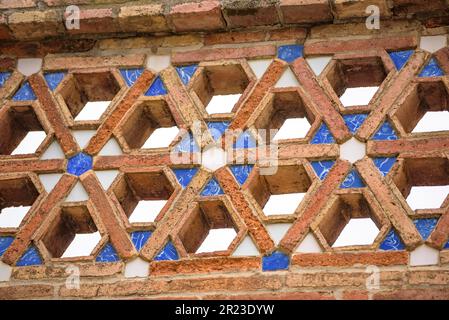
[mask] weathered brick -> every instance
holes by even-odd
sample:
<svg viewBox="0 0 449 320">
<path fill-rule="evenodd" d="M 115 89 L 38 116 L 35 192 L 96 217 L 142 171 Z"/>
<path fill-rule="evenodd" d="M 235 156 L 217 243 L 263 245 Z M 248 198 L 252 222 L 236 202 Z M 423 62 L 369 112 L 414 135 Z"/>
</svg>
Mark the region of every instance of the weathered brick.
<svg viewBox="0 0 449 320">
<path fill-rule="evenodd" d="M 67 28 L 67 32 L 74 34 L 103 33 L 118 32 L 120 29 L 116 20 L 113 10 L 110 8 L 102 8 L 98 9 L 85 9 L 80 11 L 79 18 L 79 29 L 70 27 L 71 28 Z M 66 25 L 68 20 L 70 21 L 71 16 L 70 13 L 64 13 L 64 21 Z"/>
<path fill-rule="evenodd" d="M 53 285 L 35 284 L 30 285 L 16 285 L 6 286 L 0 287 L 0 300 L 20 299 L 43 298 L 48 298 L 53 297 L 54 293 L 54 289 Z"/>
<path fill-rule="evenodd" d="M 283 22 L 287 24 L 308 23 L 332 21 L 333 18 L 329 2 L 329 0 L 281 0 L 280 5 L 280 9 L 282 13 L 283 17 Z"/>
<path fill-rule="evenodd" d="M 379 8 L 381 17 L 390 17 L 391 13 L 388 6 L 388 1 L 384 0 L 363 0 L 359 1 L 347 0 L 333 0 L 333 5 L 336 16 L 337 19 L 341 19 L 359 17 L 364 17 L 368 16 L 371 12 L 366 12 L 368 6 L 373 5 L 377 6 Z"/>
<path fill-rule="evenodd" d="M 169 20 L 172 24 L 177 32 L 192 31 L 204 31 L 221 29 L 225 27 L 225 24 L 221 14 L 220 5 L 219 1 L 211 1 L 202 1 L 198 3 L 193 2 L 180 4 L 173 6 L 168 17 Z"/>
<path fill-rule="evenodd" d="M 275 5 L 278 2 L 274 0 L 266 0 L 249 2 L 245 2 L 234 0 L 223 0 L 223 10 L 229 27 L 233 28 L 266 25 L 274 25 L 280 22 Z"/>
<path fill-rule="evenodd" d="M 166 20 L 165 16 L 163 14 L 163 6 L 160 4 L 148 4 L 150 5 L 134 6 L 123 6 L 120 8 L 120 12 L 118 16 L 118 21 L 122 30 L 126 32 L 160 32 L 169 30 Z"/>
<path fill-rule="evenodd" d="M 64 27 L 62 21 L 62 16 L 57 11 L 47 10 L 45 11 L 33 11 L 15 12 L 10 15 L 8 19 L 9 26 L 15 38 L 22 39 L 34 39 L 60 35 L 64 33 Z"/>
</svg>

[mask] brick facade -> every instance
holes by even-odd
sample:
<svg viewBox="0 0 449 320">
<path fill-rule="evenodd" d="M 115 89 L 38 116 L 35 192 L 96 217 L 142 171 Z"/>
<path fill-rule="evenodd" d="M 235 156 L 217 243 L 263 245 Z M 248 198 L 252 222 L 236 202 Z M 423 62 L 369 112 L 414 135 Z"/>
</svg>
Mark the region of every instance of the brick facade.
<svg viewBox="0 0 449 320">
<path fill-rule="evenodd" d="M 0 207 L 31 206 L 18 227 L 0 228 L 0 274 L 11 273 L 0 284 L 0 299 L 43 298 L 256 299 L 449 299 L 449 226 L 448 199 L 437 209 L 412 210 L 405 200 L 412 186 L 449 185 L 449 140 L 447 132 L 413 134 L 413 128 L 426 112 L 448 110 L 449 96 L 447 30 L 449 7 L 448 1 L 396 0 L 359 1 L 345 0 L 266 0 L 243 5 L 241 1 L 135 1 L 70 1 L 80 7 L 80 29 L 68 30 L 65 26 L 67 0 L 0 1 Z M 201 149 L 215 142 L 225 149 L 227 136 L 215 138 L 208 129 L 211 123 L 227 122 L 228 128 L 249 134 L 258 142 L 257 129 L 278 128 L 284 119 L 306 117 L 312 127 L 304 138 L 278 141 L 277 149 L 277 173 L 269 177 L 262 173 L 268 167 L 255 148 L 237 148 L 239 136 L 229 136 L 231 164 L 212 172 L 199 164 L 200 154 L 179 149 L 187 137 L 203 137 L 188 144 Z M 348 219 L 357 217 L 358 212 L 374 220 L 380 232 L 371 245 L 332 248 L 333 243 Z M 291 215 L 267 216 L 261 210 L 269 195 L 296 191 L 307 193 L 298 208 Z M 226 251 L 198 254 L 194 253 L 213 225 L 236 228 L 236 236 Z M 76 233 L 99 231 L 101 239 L 88 257 L 60 258 Z M 186 136 L 178 134 L 168 148 L 142 149 L 143 142 L 157 127 L 176 126 L 189 132 Z M 344 107 L 338 98 L 347 87 L 380 86 L 368 105 Z M 165 199 L 167 202 L 152 222 L 132 223 L 129 218 L 139 200 Z M 230 113 L 209 115 L 204 108 L 214 94 L 238 93 L 242 95 Z M 45 130 L 46 137 L 33 154 L 10 155 L 27 132 Z M 86 101 L 112 101 L 99 120 L 79 121 L 75 119 Z M 366 144 L 366 155 L 354 164 L 340 157 L 342 144 L 354 138 Z M 438 262 L 420 266 L 411 264 L 413 254 L 424 246 L 438 253 Z M 374 4 L 380 8 L 380 30 L 366 29 L 366 5 Z M 146 265 L 147 275 L 131 278 L 124 270 L 137 259 Z M 27 58 L 42 58 L 42 67 L 26 76 L 20 64 Z M 311 235 L 321 252 L 301 252 L 298 248 Z M 71 267 L 79 271 L 80 288 L 66 286 Z M 246 240 L 251 242 L 258 253 L 251 255 L 235 254 Z M 238 158 L 250 170 L 242 182 L 234 171 Z M 290 224 L 281 238 L 275 240 L 269 226 Z M 138 248 L 131 234 L 150 231 L 149 239 Z M 353 171 L 359 175 L 361 186 L 343 187 Z M 424 237 L 417 220 L 437 221 Z M 354 129 L 348 124 L 348 117 L 361 114 L 364 120 Z M 432 51 L 425 43 L 430 36 L 444 44 Z M 85 145 L 81 145 L 76 131 L 91 131 Z M 328 58 L 319 72 L 312 65 L 317 57 Z M 187 182 L 179 178 L 180 170 L 195 170 Z M 212 180 L 221 192 L 204 194 Z M 288 71 L 294 76 L 287 85 L 279 85 Z M 86 199 L 69 198 L 80 187 Z M 174 149 L 185 156 L 177 163 L 172 157 Z M 50 175 L 57 177 L 50 188 L 43 180 Z M 255 60 L 267 63 L 261 73 L 254 65 Z M 374 270 L 379 286 L 368 286 Z M 109 247 L 115 259 L 101 259 Z M 61 156 L 48 155 L 56 144 Z M 386 245 L 393 235 L 399 246 Z M 316 165 L 331 163 L 324 173 Z M 275 270 L 267 266 L 273 257 Z M 278 266 L 284 258 L 288 266 Z M 108 183 L 103 178 L 114 174 Z M 253 167 L 250 158 L 258 160 Z"/>
</svg>

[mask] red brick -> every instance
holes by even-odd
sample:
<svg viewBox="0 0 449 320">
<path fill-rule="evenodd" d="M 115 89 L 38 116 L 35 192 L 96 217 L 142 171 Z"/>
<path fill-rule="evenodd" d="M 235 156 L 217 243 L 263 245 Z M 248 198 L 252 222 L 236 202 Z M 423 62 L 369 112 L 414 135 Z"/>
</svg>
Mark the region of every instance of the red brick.
<svg viewBox="0 0 449 320">
<path fill-rule="evenodd" d="M 182 64 L 194 62 L 205 61 L 211 61 L 225 59 L 233 59 L 246 58 L 251 59 L 273 57 L 276 53 L 276 47 L 271 45 L 260 46 L 243 48 L 239 48 L 207 49 L 202 49 L 193 51 L 183 52 L 178 52 L 173 54 L 171 60 L 173 64 Z"/>
<path fill-rule="evenodd" d="M 376 300 L 449 300 L 449 290 L 446 288 L 420 288 L 418 289 L 400 289 L 389 291 L 384 291 L 374 294 L 373 297 Z"/>
<path fill-rule="evenodd" d="M 127 32 L 160 32 L 169 30 L 166 20 L 165 16 L 163 14 L 163 6 L 160 4 L 148 4 L 150 5 L 136 6 L 125 6 L 121 7 L 120 12 L 118 17 L 118 21 L 120 25 L 121 30 Z"/>
<path fill-rule="evenodd" d="M 150 274 L 155 276 L 164 275 L 173 275 L 197 273 L 201 274 L 202 273 L 207 274 L 213 272 L 220 272 L 224 273 L 235 272 L 242 272 L 260 269 L 261 259 L 259 258 L 240 258 L 218 257 L 216 258 L 211 258 L 197 259 L 173 261 L 155 261 L 150 263 Z"/>
<path fill-rule="evenodd" d="M 53 297 L 54 293 L 54 288 L 52 285 L 37 284 L 33 285 L 22 285 L 8 286 L 0 287 L 0 300 L 22 299 L 26 299 L 47 298 Z"/>
<path fill-rule="evenodd" d="M 297 265 L 302 267 L 331 266 L 341 267 L 345 266 L 364 265 L 376 265 L 380 266 L 395 265 L 406 265 L 408 262 L 408 252 L 368 252 L 366 253 L 314 253 L 296 254 L 292 256 L 292 265 Z"/>
<path fill-rule="evenodd" d="M 0 0 L 0 9 L 8 9 L 27 8 L 36 7 L 37 4 L 37 0 Z"/>
<path fill-rule="evenodd" d="M 276 7 L 274 1 L 269 1 L 265 0 L 254 2 L 244 2 L 232 0 L 223 0 L 223 11 L 229 27 L 233 28 L 257 26 L 261 26 L 274 25 L 279 23 L 279 19 Z"/>
<path fill-rule="evenodd" d="M 334 11 L 337 19 L 343 19 L 359 17 L 365 17 L 369 15 L 369 13 L 366 13 L 366 9 L 369 5 L 373 5 L 377 6 L 380 10 L 380 15 L 382 18 L 391 16 L 391 14 L 387 0 L 361 0 L 357 1 L 349 0 L 334 0 L 333 3 Z"/>
<path fill-rule="evenodd" d="M 192 31 L 201 31 L 216 30 L 224 28 L 225 24 L 221 14 L 220 5 L 219 1 L 202 1 L 198 3 L 193 2 L 181 4 L 173 6 L 168 17 L 177 32 Z"/>
<path fill-rule="evenodd" d="M 10 30 L 8 27 L 7 23 L 7 19 L 5 15 L 1 14 L 0 15 L 0 40 L 7 40 L 12 39 L 12 35 Z"/>
<path fill-rule="evenodd" d="M 68 29 L 67 32 L 72 34 L 95 33 L 103 33 L 118 32 L 120 29 L 118 23 L 115 19 L 114 13 L 111 8 L 106 8 L 102 9 L 85 9 L 80 11 L 79 20 L 80 29 Z M 69 13 L 64 13 L 64 23 L 66 23 L 66 19 L 71 17 Z"/>
<path fill-rule="evenodd" d="M 9 26 L 15 38 L 20 40 L 27 39 L 35 39 L 61 35 L 64 33 L 64 29 L 62 21 L 62 16 L 57 11 L 49 10 L 44 11 L 31 11 L 15 12 L 10 15 L 8 19 Z"/>
<path fill-rule="evenodd" d="M 289 24 L 306 23 L 323 22 L 328 21 L 332 21 L 333 17 L 329 3 L 329 0 L 281 0 L 280 5 L 280 9 L 282 13 L 283 17 L 283 22 Z"/>
</svg>

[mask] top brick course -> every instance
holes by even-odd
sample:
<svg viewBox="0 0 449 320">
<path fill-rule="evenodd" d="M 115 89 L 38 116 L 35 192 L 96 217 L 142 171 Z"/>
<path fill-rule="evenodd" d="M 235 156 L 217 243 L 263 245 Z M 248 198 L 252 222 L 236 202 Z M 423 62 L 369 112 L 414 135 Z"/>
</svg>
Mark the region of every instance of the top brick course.
<svg viewBox="0 0 449 320">
<path fill-rule="evenodd" d="M 396 19 L 414 16 L 425 24 L 433 27 L 444 25 L 449 19 L 449 4 L 445 0 L 426 1 L 425 6 L 421 0 L 369 0 L 275 0 L 253 1 L 219 0 L 195 1 L 176 0 L 172 2 L 162 1 L 140 1 L 130 2 L 118 0 L 45 0 L 46 8 L 39 8 L 36 0 L 0 0 L 0 25 L 0 39 L 17 40 L 39 39 L 51 37 L 74 36 L 85 34 L 96 37 L 102 34 L 115 34 L 139 32 L 151 33 L 172 32 L 199 32 L 232 30 L 238 28 L 252 28 L 285 25 L 312 25 L 326 23 L 334 20 L 340 22 L 363 19 L 368 14 L 364 12 L 368 5 L 378 5 L 382 19 Z M 83 27 L 79 30 L 66 30 L 64 23 L 64 9 L 70 5 L 78 5 L 81 11 L 80 22 Z"/>
</svg>

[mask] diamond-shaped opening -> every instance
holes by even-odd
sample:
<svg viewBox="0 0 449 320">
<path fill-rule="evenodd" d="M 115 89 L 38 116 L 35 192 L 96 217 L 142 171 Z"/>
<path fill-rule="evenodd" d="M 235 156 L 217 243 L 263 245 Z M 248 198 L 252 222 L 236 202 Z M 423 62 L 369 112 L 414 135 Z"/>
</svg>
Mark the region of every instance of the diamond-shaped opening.
<svg viewBox="0 0 449 320">
<path fill-rule="evenodd" d="M 376 215 L 362 193 L 349 193 L 340 195 L 336 199 L 323 217 L 318 226 L 321 233 L 329 245 L 334 248 L 339 247 L 354 246 L 371 245 L 377 237 L 382 226 L 380 219 Z"/>
<path fill-rule="evenodd" d="M 425 82 L 418 82 L 409 93 L 401 102 L 399 107 L 395 113 L 395 115 L 407 133 L 431 132 L 440 131 L 445 131 L 449 130 L 449 97 L 447 89 L 442 81 L 427 81 Z"/>
<path fill-rule="evenodd" d="M 235 64 L 230 63 L 222 65 L 207 65 L 199 68 L 200 72 L 197 72 L 191 87 L 193 91 L 199 99 L 209 114 L 226 113 L 234 112 L 240 98 L 250 82 L 248 75 L 240 64 Z"/>
<path fill-rule="evenodd" d="M 74 73 L 69 75 L 65 80 L 63 85 L 59 91 L 67 106 L 71 115 L 75 121 L 98 121 L 111 102 L 120 90 L 120 85 L 112 73 L 108 71 L 103 72 L 89 73 Z"/>
<path fill-rule="evenodd" d="M 22 177 L 18 178 L 9 178 L 0 180 L 0 228 L 18 228 L 31 207 L 38 197 L 39 193 L 34 184 L 29 177 Z"/>
<path fill-rule="evenodd" d="M 289 215 L 294 214 L 297 208 L 311 185 L 311 181 L 303 165 L 285 165 L 278 167 L 276 173 L 268 175 L 262 175 L 258 172 L 249 183 L 249 189 L 257 203 L 259 204 L 266 216 L 281 215 Z"/>
<path fill-rule="evenodd" d="M 388 73 L 380 57 L 365 57 L 361 58 L 338 59 L 332 63 L 332 67 L 328 69 L 326 77 L 340 100 L 344 107 L 363 106 L 368 105 L 378 90 Z"/>
<path fill-rule="evenodd" d="M 163 148 L 168 147 L 178 134 L 179 130 L 170 110 L 165 100 L 159 98 L 145 97 L 134 107 L 124 120 L 121 126 L 122 133 L 126 142 L 131 149 L 148 148 Z"/>
<path fill-rule="evenodd" d="M 117 198 L 124 212 L 131 223 L 142 223 L 153 222 L 165 207 L 169 198 L 174 193 L 174 188 L 163 171 L 154 171 L 150 172 L 125 173 L 113 187 L 113 191 Z"/>
<path fill-rule="evenodd" d="M 64 258 L 90 256 L 92 252 L 101 240 L 101 236 L 93 219 L 88 209 L 85 205 L 72 205 L 68 206 L 63 206 L 55 217 L 42 239 L 43 243 L 53 258 Z"/>
<path fill-rule="evenodd" d="M 226 251 L 235 238 L 238 232 L 237 226 L 225 205 L 221 200 L 208 200 L 200 201 L 190 215 L 185 223 L 179 231 L 179 237 L 187 252 L 193 254 L 217 252 Z"/>
<path fill-rule="evenodd" d="M 36 153 L 43 143 L 47 136 L 32 106 L 28 105 L 22 106 L 12 106 L 6 107 L 0 114 L 0 125 L 2 129 L 2 136 L 0 140 L 0 155 L 12 155 L 31 154 Z"/>
<path fill-rule="evenodd" d="M 408 158 L 401 161 L 399 168 L 395 174 L 393 180 L 406 200 L 412 210 L 423 210 L 432 212 L 439 209 L 447 206 L 447 197 L 449 193 L 449 160 L 445 158 L 422 158 L 412 159 Z"/>
<path fill-rule="evenodd" d="M 281 91 L 273 93 L 267 104 L 259 113 L 255 121 L 255 127 L 258 129 L 263 129 L 267 130 L 266 137 L 267 142 L 274 140 L 291 139 L 298 139 L 305 138 L 310 130 L 311 126 L 315 120 L 315 116 L 311 110 L 303 102 L 297 90 L 292 91 Z M 280 130 L 271 134 L 270 130 Z"/>
</svg>

